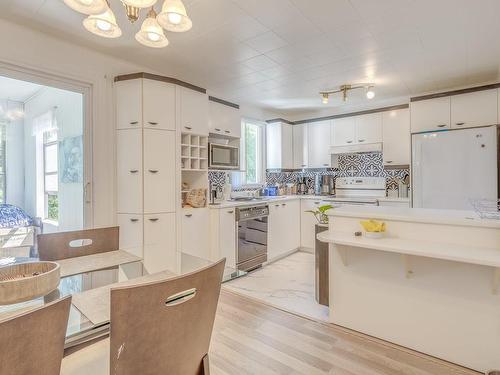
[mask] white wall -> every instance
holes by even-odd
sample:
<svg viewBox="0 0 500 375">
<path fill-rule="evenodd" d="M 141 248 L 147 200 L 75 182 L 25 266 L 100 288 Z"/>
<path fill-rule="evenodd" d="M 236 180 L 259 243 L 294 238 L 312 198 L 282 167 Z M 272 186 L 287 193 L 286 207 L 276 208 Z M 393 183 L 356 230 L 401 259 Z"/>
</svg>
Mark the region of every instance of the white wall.
<svg viewBox="0 0 500 375">
<path fill-rule="evenodd" d="M 42 216 L 40 212 L 37 213 L 37 204 L 43 199 L 37 194 L 36 187 L 37 180 L 36 151 L 36 138 L 33 134 L 33 119 L 56 107 L 55 111 L 58 128 L 58 143 L 67 138 L 82 136 L 83 132 L 83 98 L 81 94 L 59 89 L 45 87 L 25 103 L 24 137 L 25 142 L 25 210 L 32 216 Z M 59 202 L 59 225 L 57 229 L 61 231 L 82 229 L 84 225 L 83 216 L 83 191 L 84 183 L 65 183 L 61 181 L 62 172 L 60 169 L 59 174 L 58 198 Z M 59 154 L 59 160 L 62 160 L 63 155 Z"/>
<path fill-rule="evenodd" d="M 18 120 L 6 124 L 6 203 L 14 205 L 19 207 L 24 208 L 24 127 L 23 120 Z"/>
<path fill-rule="evenodd" d="M 56 39 L 5 20 L 0 20 L 0 75 L 12 72 L 18 66 L 75 80 L 92 85 L 93 157 L 93 225 L 97 227 L 115 224 L 115 135 L 114 128 L 113 79 L 116 75 L 146 70 L 133 64 L 107 56 L 103 54 L 65 42 Z M 49 84 L 40 76 L 41 83 Z M 17 75 L 11 78 L 21 78 Z"/>
</svg>

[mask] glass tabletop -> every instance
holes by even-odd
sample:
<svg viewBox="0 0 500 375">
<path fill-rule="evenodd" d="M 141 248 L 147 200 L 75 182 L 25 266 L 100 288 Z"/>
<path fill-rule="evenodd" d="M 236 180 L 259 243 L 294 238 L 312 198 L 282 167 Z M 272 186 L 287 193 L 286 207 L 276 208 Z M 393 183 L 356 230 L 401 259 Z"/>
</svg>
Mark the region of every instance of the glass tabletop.
<svg viewBox="0 0 500 375">
<path fill-rule="evenodd" d="M 124 281 L 136 279 L 148 275 L 140 261 L 120 266 L 98 270 L 61 278 L 58 288 L 45 296 L 28 301 L 9 305 L 0 305 L 0 320 L 10 317 L 54 301 L 65 296 L 72 295 Z M 70 310 L 66 335 L 66 341 L 67 347 L 106 334 L 109 330 L 109 321 L 94 323 L 72 303 Z M 177 272 L 171 273 L 175 275 L 182 275 L 212 264 L 214 262 L 184 253 L 181 257 Z M 0 267 L 8 264 L 39 260 L 34 258 L 1 258 Z M 246 273 L 229 268 L 225 269 L 223 281 L 241 276 Z"/>
</svg>

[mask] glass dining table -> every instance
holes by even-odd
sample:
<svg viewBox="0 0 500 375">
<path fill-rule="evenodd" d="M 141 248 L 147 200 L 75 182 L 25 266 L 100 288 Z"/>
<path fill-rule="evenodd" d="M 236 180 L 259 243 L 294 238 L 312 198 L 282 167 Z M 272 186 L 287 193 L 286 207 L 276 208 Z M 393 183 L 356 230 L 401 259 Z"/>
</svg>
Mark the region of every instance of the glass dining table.
<svg viewBox="0 0 500 375">
<path fill-rule="evenodd" d="M 52 302 L 60 298 L 70 295 L 72 296 L 72 304 L 70 310 L 66 335 L 65 349 L 108 334 L 110 323 L 109 318 L 110 314 L 109 297 L 111 288 L 117 286 L 125 286 L 166 279 L 191 272 L 209 265 L 214 262 L 187 254 L 182 253 L 177 272 L 165 271 L 152 274 L 145 272 L 142 261 L 138 261 L 111 267 L 83 272 L 61 277 L 58 288 L 46 296 L 23 302 L 9 305 L 0 305 L 0 320 L 11 317 Z M 32 261 L 38 261 L 34 258 L 0 258 L 0 267 L 8 264 Z M 224 279 L 230 279 L 243 275 L 245 273 L 226 268 Z"/>
</svg>

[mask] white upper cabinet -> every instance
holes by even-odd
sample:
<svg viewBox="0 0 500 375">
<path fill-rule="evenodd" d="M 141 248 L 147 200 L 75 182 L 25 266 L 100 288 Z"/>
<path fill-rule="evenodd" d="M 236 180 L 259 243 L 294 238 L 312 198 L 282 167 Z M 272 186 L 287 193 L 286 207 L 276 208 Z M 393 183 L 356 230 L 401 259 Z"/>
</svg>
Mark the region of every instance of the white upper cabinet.
<svg viewBox="0 0 500 375">
<path fill-rule="evenodd" d="M 117 213 L 142 213 L 143 209 L 143 170 L 142 147 L 142 129 L 126 129 L 117 131 L 117 202 Z"/>
<path fill-rule="evenodd" d="M 332 122 L 332 133 L 331 146 L 342 146 L 351 145 L 355 143 L 356 133 L 356 124 L 355 117 L 347 117 L 343 118 L 335 119 Z"/>
<path fill-rule="evenodd" d="M 356 136 L 355 140 L 358 144 L 367 143 L 378 143 L 382 141 L 382 113 L 373 113 L 359 116 L 355 116 L 356 126 Z"/>
<path fill-rule="evenodd" d="M 150 129 L 144 129 L 144 213 L 162 213 L 175 211 L 175 151 L 176 137 L 174 131 L 158 131 Z"/>
<path fill-rule="evenodd" d="M 208 97 L 207 95 L 194 90 L 183 87 L 180 87 L 181 107 L 181 117 L 180 115 L 181 126 L 180 130 L 185 133 L 191 133 L 201 135 L 208 135 L 209 130 L 208 127 Z"/>
<path fill-rule="evenodd" d="M 176 130 L 175 121 L 175 85 L 155 80 L 143 79 L 143 119 L 145 128 L 150 128 L 172 130 Z"/>
<path fill-rule="evenodd" d="M 430 99 L 411 102 L 410 108 L 411 116 L 411 132 L 414 133 L 444 129 L 450 128 L 450 97 L 443 97 L 439 98 Z"/>
<path fill-rule="evenodd" d="M 116 82 L 116 88 L 115 92 L 116 96 L 116 105 L 117 111 L 116 115 L 117 125 L 117 129 L 125 129 L 138 128 L 142 127 L 142 89 L 143 79 L 134 79 L 132 80 L 128 80 Z"/>
<path fill-rule="evenodd" d="M 208 105 L 209 109 L 209 132 L 237 138 L 241 138 L 241 118 L 239 109 L 212 101 L 209 101 Z"/>
<path fill-rule="evenodd" d="M 312 122 L 307 125 L 308 157 L 308 168 L 323 168 L 331 166 L 330 141 L 331 137 L 331 121 L 322 121 L 320 122 Z"/>
<path fill-rule="evenodd" d="M 267 159 L 267 169 L 293 169 L 293 134 L 292 125 L 279 122 L 267 124 L 266 131 L 266 137 L 267 151 L 266 155 Z"/>
<path fill-rule="evenodd" d="M 383 133 L 383 159 L 384 165 L 410 165 L 410 146 L 411 142 L 409 109 L 401 109 L 385 112 L 382 115 Z"/>
<path fill-rule="evenodd" d="M 292 126 L 293 136 L 293 169 L 299 169 L 306 168 L 308 165 L 308 157 L 307 134 L 307 124 L 299 124 Z"/>
<path fill-rule="evenodd" d="M 498 98 L 497 89 L 492 89 L 490 90 L 486 90 L 451 96 L 451 128 L 463 128 L 498 124 Z"/>
</svg>

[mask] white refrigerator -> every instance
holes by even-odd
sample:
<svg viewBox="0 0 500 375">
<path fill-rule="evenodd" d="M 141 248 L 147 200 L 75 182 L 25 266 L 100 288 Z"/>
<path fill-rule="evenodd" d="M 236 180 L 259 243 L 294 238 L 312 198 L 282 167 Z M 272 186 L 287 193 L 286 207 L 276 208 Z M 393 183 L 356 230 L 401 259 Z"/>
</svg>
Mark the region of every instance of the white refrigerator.
<svg viewBox="0 0 500 375">
<path fill-rule="evenodd" d="M 497 163 L 498 159 L 497 130 L 496 126 L 458 130 L 440 131 L 412 135 L 412 191 L 413 207 L 422 208 L 472 210 L 471 200 L 485 199 L 490 200 L 498 200 L 498 194 L 497 186 L 498 180 L 498 170 Z"/>
</svg>

